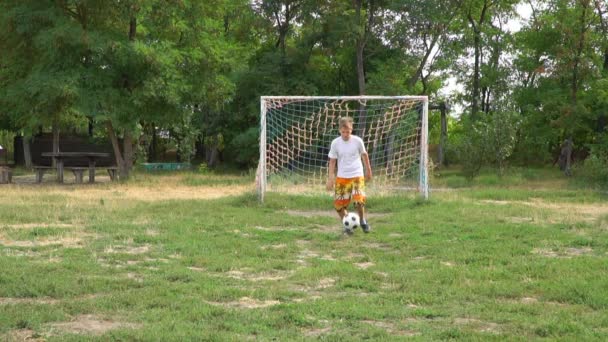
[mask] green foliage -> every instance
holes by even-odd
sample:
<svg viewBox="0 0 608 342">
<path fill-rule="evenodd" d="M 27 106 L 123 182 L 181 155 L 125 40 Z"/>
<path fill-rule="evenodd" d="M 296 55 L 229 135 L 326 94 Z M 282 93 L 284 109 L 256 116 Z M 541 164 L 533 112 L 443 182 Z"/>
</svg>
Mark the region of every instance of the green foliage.
<svg viewBox="0 0 608 342">
<path fill-rule="evenodd" d="M 608 188 L 608 136 L 605 132 L 598 141 L 597 143 L 590 145 L 590 156 L 584 161 L 582 165 L 576 165 L 575 174 L 579 174 L 587 181 L 592 184 L 598 185 L 604 188 Z"/>
<path fill-rule="evenodd" d="M 471 179 L 477 176 L 484 165 L 491 165 L 496 167 L 499 175 L 503 174 L 507 166 L 508 159 L 512 154 L 515 146 L 516 138 L 519 122 L 518 116 L 514 113 L 504 112 L 491 115 L 487 115 L 473 122 L 467 121 L 464 123 L 465 131 L 461 140 L 457 142 L 455 148 L 457 152 L 458 160 L 462 165 L 463 171 L 467 178 Z"/>
<path fill-rule="evenodd" d="M 4 150 L 5 153 L 7 153 L 5 157 L 7 160 L 11 160 L 14 154 L 13 147 L 13 143 L 15 135 L 13 132 L 2 130 L 0 128 L 0 145 Z M 2 163 L 6 161 L 1 158 L 0 159 L 0 163 Z"/>
</svg>

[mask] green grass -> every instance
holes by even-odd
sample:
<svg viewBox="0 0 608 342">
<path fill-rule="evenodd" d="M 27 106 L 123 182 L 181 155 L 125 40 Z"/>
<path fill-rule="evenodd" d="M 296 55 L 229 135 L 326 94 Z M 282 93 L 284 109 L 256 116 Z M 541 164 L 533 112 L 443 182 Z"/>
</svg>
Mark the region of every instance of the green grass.
<svg viewBox="0 0 608 342">
<path fill-rule="evenodd" d="M 331 199 L 326 196 L 299 196 L 269 193 L 264 204 L 259 204 L 253 192 L 207 200 L 193 195 L 250 184 L 251 176 L 184 173 L 151 175 L 139 174 L 128 184 L 50 187 L 44 196 L 40 186 L 4 186 L 0 205 L 0 339 L 15 339 L 19 336 L 40 337 L 50 341 L 162 340 L 167 341 L 200 340 L 406 340 L 606 340 L 608 336 L 608 198 L 605 194 L 564 184 L 552 171 L 540 170 L 496 180 L 489 176 L 452 191 L 432 193 L 431 201 L 423 202 L 411 194 L 369 199 L 373 233 L 365 235 L 360 230 L 350 237 L 341 234 L 337 218 L 331 215 Z M 86 317 L 107 328 L 94 332 L 83 328 Z M 160 195 L 150 198 L 133 194 L 163 187 Z M 173 198 L 171 192 L 190 191 L 193 198 Z M 448 172 L 441 176 L 454 181 L 460 175 Z"/>
</svg>

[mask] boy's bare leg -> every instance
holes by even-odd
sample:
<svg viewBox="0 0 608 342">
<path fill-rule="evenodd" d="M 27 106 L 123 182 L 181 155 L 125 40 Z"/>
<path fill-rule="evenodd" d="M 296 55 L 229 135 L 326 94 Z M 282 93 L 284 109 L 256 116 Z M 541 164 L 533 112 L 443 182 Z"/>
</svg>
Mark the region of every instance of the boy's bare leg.
<svg viewBox="0 0 608 342">
<path fill-rule="evenodd" d="M 346 208 L 341 208 L 343 209 L 337 210 L 337 212 L 340 217 L 340 219 L 343 219 L 345 215 L 346 216 L 348 212 L 347 212 Z"/>
<path fill-rule="evenodd" d="M 358 214 L 360 218 L 360 220 L 362 223 L 365 219 L 365 209 L 364 205 L 358 204 L 359 203 L 355 204 L 356 209 Z"/>
<path fill-rule="evenodd" d="M 362 230 L 366 233 L 368 233 L 371 229 L 365 217 L 365 206 L 362 204 L 356 203 L 356 208 L 360 218 L 360 222 Z"/>
</svg>

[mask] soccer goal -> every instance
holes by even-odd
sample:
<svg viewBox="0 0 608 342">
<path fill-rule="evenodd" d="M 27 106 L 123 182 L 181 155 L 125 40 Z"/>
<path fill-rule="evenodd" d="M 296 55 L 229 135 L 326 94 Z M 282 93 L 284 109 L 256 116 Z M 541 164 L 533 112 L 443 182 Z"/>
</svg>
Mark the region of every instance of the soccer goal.
<svg viewBox="0 0 608 342">
<path fill-rule="evenodd" d="M 332 140 L 339 136 L 339 119 L 345 115 L 354 119 L 353 133 L 363 139 L 371 162 L 373 178 L 367 185 L 367 192 L 405 191 L 410 190 L 419 191 L 422 197 L 428 199 L 428 98 L 424 96 L 262 96 L 261 100 L 260 141 L 260 158 L 256 178 L 259 198 L 262 202 L 267 191 L 323 192 L 328 175 L 328 152 Z"/>
</svg>

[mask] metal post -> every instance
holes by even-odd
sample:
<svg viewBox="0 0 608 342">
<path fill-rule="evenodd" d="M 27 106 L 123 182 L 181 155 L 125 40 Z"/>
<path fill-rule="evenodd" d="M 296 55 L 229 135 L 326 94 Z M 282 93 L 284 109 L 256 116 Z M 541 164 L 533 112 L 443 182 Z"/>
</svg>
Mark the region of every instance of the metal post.
<svg viewBox="0 0 608 342">
<path fill-rule="evenodd" d="M 259 150 L 260 156 L 258 168 L 258 195 L 260 202 L 263 202 L 266 189 L 267 174 L 266 169 L 266 102 L 263 96 L 260 100 L 260 143 Z"/>
<path fill-rule="evenodd" d="M 428 199 L 429 194 L 428 187 L 428 98 L 425 98 L 423 102 L 422 115 L 421 131 L 420 150 L 420 192 L 424 199 Z"/>
</svg>

